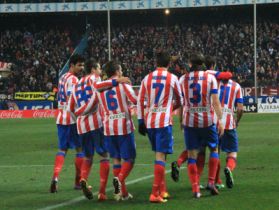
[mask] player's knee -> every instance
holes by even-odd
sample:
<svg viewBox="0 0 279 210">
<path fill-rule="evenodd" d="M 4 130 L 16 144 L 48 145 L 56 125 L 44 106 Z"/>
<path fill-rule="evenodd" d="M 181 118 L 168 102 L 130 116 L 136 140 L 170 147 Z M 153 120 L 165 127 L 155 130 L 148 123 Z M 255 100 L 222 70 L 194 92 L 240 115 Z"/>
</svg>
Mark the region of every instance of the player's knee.
<svg viewBox="0 0 279 210">
<path fill-rule="evenodd" d="M 101 160 L 104 159 L 108 159 L 108 157 L 109 157 L 107 152 L 103 153 L 99 153 L 99 154 L 101 158 Z"/>
<path fill-rule="evenodd" d="M 228 154 L 227 152 L 227 157 L 237 158 L 237 152 L 229 152 Z"/>
<path fill-rule="evenodd" d="M 166 156 L 166 154 L 161 152 L 156 152 L 156 160 L 165 162 Z"/>
<path fill-rule="evenodd" d="M 188 153 L 188 158 L 195 159 L 197 159 L 198 151 L 196 150 L 189 150 Z"/>
<path fill-rule="evenodd" d="M 76 150 L 77 153 L 82 153 L 83 149 L 82 151 L 82 147 L 77 147 Z"/>
</svg>

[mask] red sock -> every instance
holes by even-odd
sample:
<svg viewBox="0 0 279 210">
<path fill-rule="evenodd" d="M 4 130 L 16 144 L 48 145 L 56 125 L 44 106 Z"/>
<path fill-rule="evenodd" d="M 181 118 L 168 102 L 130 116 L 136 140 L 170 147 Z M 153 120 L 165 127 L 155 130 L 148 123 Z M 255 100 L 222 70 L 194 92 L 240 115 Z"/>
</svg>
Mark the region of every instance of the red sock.
<svg viewBox="0 0 279 210">
<path fill-rule="evenodd" d="M 101 161 L 100 162 L 100 186 L 99 193 L 105 194 L 107 182 L 109 174 L 110 165 L 109 160 L 103 160 Z"/>
<path fill-rule="evenodd" d="M 65 158 L 65 153 L 61 152 L 59 152 L 56 154 L 54 167 L 53 178 L 51 179 L 58 179 L 58 178 L 63 166 Z"/>
<path fill-rule="evenodd" d="M 188 172 L 188 176 L 190 180 L 192 187 L 192 192 L 199 192 L 200 190 L 199 191 L 198 175 L 198 171 L 196 163 L 196 160 L 194 159 L 189 158 L 188 161 L 188 168 L 187 166 Z"/>
<path fill-rule="evenodd" d="M 121 170 L 118 176 L 119 180 L 121 183 L 121 190 L 123 195 L 126 196 L 128 195 L 128 192 L 126 188 L 125 181 L 125 180 L 131 171 L 133 167 L 133 163 L 129 161 L 125 161 L 125 163 L 124 161 L 121 167 Z"/>
<path fill-rule="evenodd" d="M 162 179 L 164 175 L 165 171 L 165 163 L 162 161 L 155 161 L 154 168 L 154 179 L 152 189 L 152 194 L 156 196 L 159 196 L 159 190 L 161 189 L 159 189 L 162 182 Z"/>
<path fill-rule="evenodd" d="M 222 182 L 220 178 L 220 166 L 221 168 L 220 163 L 220 159 L 218 159 L 217 172 L 216 171 L 215 183 L 220 184 L 222 184 Z"/>
<path fill-rule="evenodd" d="M 115 165 L 113 165 L 113 171 L 114 177 L 118 177 L 119 174 L 121 170 L 121 165 L 119 164 Z"/>
<path fill-rule="evenodd" d="M 83 163 L 84 155 L 83 153 L 78 153 L 76 154 L 75 163 L 76 173 L 75 184 L 78 185 L 79 185 L 79 183 L 81 175 L 81 168 Z"/>
<path fill-rule="evenodd" d="M 92 159 L 90 159 L 84 158 L 82 165 L 81 172 L 81 179 L 83 179 L 87 180 L 92 167 Z"/>
<path fill-rule="evenodd" d="M 177 163 L 179 167 L 186 161 L 187 161 L 188 157 L 188 151 L 186 150 L 184 150 L 180 155 L 177 161 Z"/>
<path fill-rule="evenodd" d="M 205 163 L 205 153 L 201 152 L 199 153 L 198 154 L 197 161 L 196 166 L 197 164 L 198 176 L 198 180 L 200 180 L 200 176 L 202 175 Z"/>
<path fill-rule="evenodd" d="M 236 165 L 236 158 L 232 157 L 227 157 L 226 163 L 226 167 L 227 167 L 232 171 L 235 169 Z"/>
<path fill-rule="evenodd" d="M 213 184 L 215 183 L 215 179 L 218 165 L 219 160 L 218 153 L 212 153 L 210 154 L 209 163 L 208 178 L 208 182 L 209 184 Z"/>
<path fill-rule="evenodd" d="M 165 176 L 165 171 L 164 171 L 161 184 L 160 185 L 160 189 L 159 187 L 160 193 L 168 192 L 167 191 L 166 183 Z"/>
</svg>

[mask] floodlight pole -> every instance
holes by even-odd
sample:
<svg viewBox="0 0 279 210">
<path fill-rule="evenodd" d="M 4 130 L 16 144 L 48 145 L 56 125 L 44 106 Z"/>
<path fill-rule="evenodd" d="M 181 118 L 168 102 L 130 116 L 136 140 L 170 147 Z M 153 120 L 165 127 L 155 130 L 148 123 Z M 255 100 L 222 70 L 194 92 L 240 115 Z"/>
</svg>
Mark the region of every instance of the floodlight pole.
<svg viewBox="0 0 279 210">
<path fill-rule="evenodd" d="M 108 58 L 110 62 L 111 58 L 111 33 L 110 18 L 110 0 L 107 0 L 107 9 L 108 7 L 107 12 L 107 20 L 108 24 L 107 22 L 108 30 Z"/>
<path fill-rule="evenodd" d="M 255 102 L 258 103 L 258 99 L 257 86 L 257 12 L 256 14 L 257 10 L 257 1 L 255 0 L 253 0 L 254 16 L 254 78 L 255 94 Z"/>
</svg>

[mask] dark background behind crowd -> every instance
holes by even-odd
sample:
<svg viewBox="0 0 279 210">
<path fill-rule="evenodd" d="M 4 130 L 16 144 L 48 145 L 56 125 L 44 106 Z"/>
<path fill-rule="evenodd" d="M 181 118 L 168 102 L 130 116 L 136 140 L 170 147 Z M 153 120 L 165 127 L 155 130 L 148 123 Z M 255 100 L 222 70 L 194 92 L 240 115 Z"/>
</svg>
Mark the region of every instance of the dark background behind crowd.
<svg viewBox="0 0 279 210">
<path fill-rule="evenodd" d="M 143 77 L 155 68 L 155 63 L 153 59 L 156 50 L 162 48 L 168 49 L 174 55 L 180 55 L 179 63 L 173 63 L 170 70 L 178 76 L 182 74 L 190 54 L 194 52 L 200 52 L 217 57 L 217 70 L 233 72 L 234 79 L 244 86 L 253 86 L 254 82 L 253 41 L 253 10 L 251 6 L 234 7 L 227 7 L 171 10 L 170 16 L 165 16 L 162 10 L 125 12 L 112 12 L 111 16 L 112 26 L 111 34 L 112 44 L 112 58 L 120 61 L 123 65 L 124 73 L 131 78 L 134 85 L 139 85 Z M 68 13 L 66 14 L 54 14 L 12 15 L 1 15 L 0 22 L 1 27 L 0 48 L 0 61 L 10 62 L 14 64 L 9 79 L 0 85 L 0 91 L 11 94 L 18 91 L 51 91 L 58 81 L 58 73 L 64 65 L 85 32 L 87 25 L 91 25 L 87 48 L 85 52 L 86 57 L 95 57 L 103 64 L 108 60 L 107 39 L 107 24 L 106 13 L 96 13 L 76 14 Z M 278 4 L 258 5 L 257 50 L 258 63 L 257 67 L 258 81 L 259 86 L 278 86 L 279 82 L 279 21 Z"/>
</svg>

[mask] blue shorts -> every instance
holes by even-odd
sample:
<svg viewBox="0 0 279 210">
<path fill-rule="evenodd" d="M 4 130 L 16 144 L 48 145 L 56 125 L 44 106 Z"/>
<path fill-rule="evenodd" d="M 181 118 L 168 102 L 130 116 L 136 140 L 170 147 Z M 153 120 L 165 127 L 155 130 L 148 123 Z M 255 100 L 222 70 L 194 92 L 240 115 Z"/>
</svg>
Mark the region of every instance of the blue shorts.
<svg viewBox="0 0 279 210">
<path fill-rule="evenodd" d="M 173 144 L 172 127 L 170 124 L 169 126 L 162 128 L 153 128 L 147 129 L 148 131 L 148 135 L 152 148 L 153 151 L 155 152 L 159 152 L 167 154 L 172 154 L 173 152 Z"/>
<path fill-rule="evenodd" d="M 136 146 L 134 138 L 134 134 L 132 131 L 132 133 L 125 135 L 106 136 L 104 137 L 105 141 L 108 145 L 108 147 L 111 159 L 112 158 L 116 158 L 129 160 L 127 159 L 133 159 L 133 161 L 136 157 Z"/>
<path fill-rule="evenodd" d="M 58 146 L 60 150 L 65 150 L 70 149 L 81 148 L 82 146 L 81 140 L 77 132 L 77 128 L 76 124 L 67 125 L 63 125 L 57 124 L 58 136 L 59 144 Z"/>
<path fill-rule="evenodd" d="M 108 152 L 108 147 L 104 140 L 104 138 L 103 129 L 101 128 L 94 130 L 80 135 L 80 136 L 82 140 L 82 146 L 85 156 L 89 157 L 94 155 L 94 151 L 95 149 L 97 153 L 101 155 L 104 153 Z"/>
<path fill-rule="evenodd" d="M 224 134 L 221 138 L 220 140 L 221 150 L 224 152 L 238 152 L 238 136 L 235 128 L 231 130 L 225 130 Z"/>
<path fill-rule="evenodd" d="M 207 146 L 210 148 L 216 148 L 218 145 L 218 135 L 217 130 L 215 125 L 214 124 L 210 126 L 205 128 L 198 128 L 188 127 L 184 127 L 184 137 L 186 148 L 189 150 L 197 150 L 201 148 L 202 147 Z"/>
</svg>

